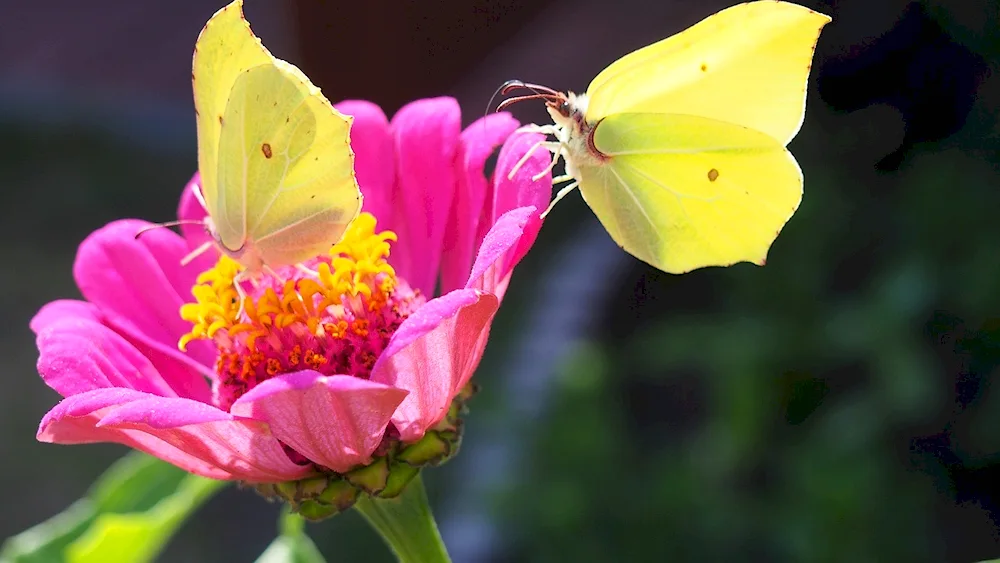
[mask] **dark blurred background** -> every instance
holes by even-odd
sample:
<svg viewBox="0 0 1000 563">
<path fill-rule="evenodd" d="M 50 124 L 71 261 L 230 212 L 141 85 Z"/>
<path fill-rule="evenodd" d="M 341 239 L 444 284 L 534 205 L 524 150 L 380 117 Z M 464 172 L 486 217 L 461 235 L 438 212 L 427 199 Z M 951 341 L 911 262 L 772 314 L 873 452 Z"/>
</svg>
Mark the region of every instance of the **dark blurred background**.
<svg viewBox="0 0 1000 563">
<path fill-rule="evenodd" d="M 436 514 L 456 562 L 578 561 L 969 562 L 1000 556 L 1000 385 L 993 385 L 1000 361 L 1000 156 L 999 5 L 989 0 L 833 0 L 803 2 L 834 17 L 819 40 L 805 125 L 791 146 L 807 178 L 803 203 L 775 244 L 763 269 L 747 264 L 674 276 L 655 272 L 617 249 L 577 195 L 559 205 L 516 275 L 477 378 L 483 390 L 472 403 L 462 455 L 426 476 Z M 10 202 L 0 208 L 3 391 L 0 395 L 0 476 L 6 484 L 0 515 L 0 539 L 62 511 L 124 449 L 116 446 L 54 446 L 34 442 L 37 420 L 59 399 L 35 374 L 36 349 L 26 322 L 46 300 L 78 296 L 70 272 L 76 246 L 89 232 L 116 218 L 131 216 L 161 221 L 172 218 L 178 195 L 197 164 L 189 75 L 192 45 L 203 24 L 225 0 L 52 0 L 41 2 L 0 1 L 0 183 Z M 604 66 L 628 51 L 679 31 L 730 3 L 719 0 L 440 0 L 436 2 L 248 0 L 247 15 L 273 53 L 298 65 L 333 99 L 368 98 L 390 113 L 414 98 L 447 94 L 458 97 L 467 123 L 482 115 L 496 86 L 513 77 L 580 92 Z M 171 544 L 162 561 L 252 561 L 273 537 L 277 507 L 232 488 L 208 503 Z M 389 553 L 354 512 L 309 529 L 330 561 L 391 561 Z M 525 122 L 545 119 L 540 105 L 514 108 Z"/>
</svg>

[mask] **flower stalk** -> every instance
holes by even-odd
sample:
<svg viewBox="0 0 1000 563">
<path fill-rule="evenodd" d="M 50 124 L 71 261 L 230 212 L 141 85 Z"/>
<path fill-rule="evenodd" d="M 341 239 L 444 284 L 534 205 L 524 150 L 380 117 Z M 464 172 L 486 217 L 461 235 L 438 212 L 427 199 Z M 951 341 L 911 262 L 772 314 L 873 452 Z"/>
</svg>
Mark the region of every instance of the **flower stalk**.
<svg viewBox="0 0 1000 563">
<path fill-rule="evenodd" d="M 357 501 L 354 506 L 383 538 L 392 550 L 400 563 L 450 563 L 451 561 L 430 508 L 421 477 L 417 474 L 398 497 L 387 499 L 362 495 Z"/>
</svg>

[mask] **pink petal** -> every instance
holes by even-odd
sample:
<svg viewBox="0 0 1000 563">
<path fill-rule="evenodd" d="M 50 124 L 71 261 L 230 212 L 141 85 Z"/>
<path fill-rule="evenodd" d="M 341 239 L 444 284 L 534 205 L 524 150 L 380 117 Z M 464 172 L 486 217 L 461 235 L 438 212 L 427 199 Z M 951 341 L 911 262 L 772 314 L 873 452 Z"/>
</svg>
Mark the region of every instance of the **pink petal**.
<svg viewBox="0 0 1000 563">
<path fill-rule="evenodd" d="M 537 207 L 539 215 L 547 207 L 552 195 L 552 176 L 550 171 L 537 181 L 532 178 L 547 168 L 551 164 L 552 155 L 544 148 L 537 148 L 518 170 L 512 179 L 508 179 L 509 173 L 520 159 L 540 141 L 544 140 L 544 135 L 532 133 L 517 133 L 509 137 L 502 147 L 498 158 L 494 181 L 495 188 L 494 195 L 493 220 L 512 209 L 531 205 Z"/>
<path fill-rule="evenodd" d="M 395 159 L 392 136 L 387 118 L 379 106 L 370 102 L 358 100 L 347 100 L 334 105 L 340 112 L 355 117 L 351 129 L 351 146 L 355 153 L 355 168 L 358 181 L 364 197 L 363 210 L 373 214 L 378 221 L 381 229 L 395 229 L 393 204 L 395 177 Z"/>
<path fill-rule="evenodd" d="M 277 438 L 311 460 L 339 472 L 345 472 L 356 466 L 370 463 L 372 453 L 379 444 L 392 415 L 407 393 L 403 390 L 345 375 L 324 376 L 314 371 L 308 370 L 273 378 L 260 384 L 236 401 L 230 409 L 232 413 L 267 422 Z"/>
<path fill-rule="evenodd" d="M 183 268 L 179 261 L 190 251 L 185 241 L 175 233 L 166 229 L 150 230 L 135 240 L 135 233 L 149 223 L 132 220 L 120 220 L 112 223 L 93 233 L 80 245 L 74 266 L 74 274 L 78 285 L 85 298 L 100 308 L 107 323 L 126 335 L 133 341 L 190 368 L 199 369 L 204 376 L 215 377 L 209 366 L 215 365 L 216 353 L 213 345 L 205 340 L 192 342 L 186 355 L 177 350 L 177 343 L 182 335 L 190 330 L 190 324 L 180 318 L 179 310 L 184 301 L 192 301 L 190 291 L 200 271 L 193 264 Z"/>
<path fill-rule="evenodd" d="M 194 195 L 194 187 L 200 183 L 200 174 L 196 172 L 183 190 L 178 207 L 177 214 L 179 220 L 203 222 L 208 214 Z M 180 229 L 182 234 L 188 245 L 188 249 L 192 251 L 206 243 L 213 242 L 204 226 L 200 224 L 181 224 Z M 201 272 L 211 267 L 219 257 L 219 252 L 213 243 L 207 250 L 192 262 L 191 267 L 196 271 Z"/>
<path fill-rule="evenodd" d="M 410 286 L 432 296 L 437 280 L 445 228 L 454 195 L 456 177 L 454 166 L 460 131 L 460 108 L 453 98 L 443 97 L 415 101 L 400 109 L 391 122 L 397 157 L 397 197 L 393 202 L 397 212 L 403 212 L 403 224 L 395 226 L 400 239 L 394 248 L 392 263 L 398 273 L 408 281 Z"/>
<path fill-rule="evenodd" d="M 516 253 L 521 246 L 525 236 L 525 229 L 533 220 L 537 220 L 537 211 L 535 207 L 529 206 L 508 211 L 499 218 L 483 240 L 475 263 L 466 286 L 497 295 L 498 301 L 502 299 L 515 264 Z"/>
<path fill-rule="evenodd" d="M 100 316 L 97 307 L 85 301 L 68 300 L 58 300 L 45 304 L 31 320 L 29 324 L 31 330 L 37 335 L 49 325 L 67 318 L 88 319 L 100 322 Z"/>
<path fill-rule="evenodd" d="M 106 442 L 120 443 L 148 453 L 193 473 L 211 478 L 241 480 L 252 482 L 275 482 L 298 479 L 312 473 L 309 468 L 293 464 L 284 453 L 281 444 L 269 434 L 266 424 L 233 416 L 208 405 L 184 399 L 157 397 L 126 389 L 99 389 L 65 399 L 50 411 L 41 422 L 37 436 L 40 441 L 67 444 Z"/>
<path fill-rule="evenodd" d="M 500 152 L 495 173 L 493 177 L 493 206 L 485 215 L 489 218 L 479 225 L 479 242 L 499 217 L 509 210 L 520 207 L 532 206 L 536 207 L 536 212 L 525 228 L 525 236 L 522 240 L 519 248 L 511 258 L 511 268 L 518 262 L 530 248 L 536 238 L 542 223 L 539 215 L 547 208 L 552 196 L 552 176 L 550 171 L 537 181 L 532 180 L 533 176 L 546 169 L 551 162 L 552 155 L 545 149 L 538 147 L 519 169 L 512 179 L 508 180 L 508 174 L 527 151 L 531 150 L 544 136 L 533 133 L 515 133 L 508 138 Z"/>
<path fill-rule="evenodd" d="M 114 336 L 124 340 L 126 344 L 116 342 L 109 349 L 124 347 L 137 352 L 146 361 L 152 364 L 158 372 L 156 380 L 147 391 L 167 396 L 175 395 L 205 402 L 211 400 L 211 390 L 202 372 L 207 368 L 184 356 L 174 347 L 169 354 L 162 353 L 111 327 L 115 331 Z M 80 342 L 77 338 L 79 331 L 72 328 L 76 324 L 83 323 L 87 326 L 97 326 L 93 334 L 106 340 L 111 338 L 102 329 L 109 326 L 101 311 L 90 302 L 71 300 L 58 300 L 45 305 L 30 322 L 31 329 L 38 335 L 53 325 L 63 324 L 70 327 L 70 339 L 84 349 L 87 343 Z M 64 396 L 91 389 L 98 381 L 97 387 L 115 386 L 116 377 L 105 377 L 87 376 L 79 381 L 75 381 L 78 377 L 74 371 L 61 370 L 56 374 L 46 358 L 47 353 L 63 350 L 75 344 L 58 342 L 60 335 L 67 331 L 61 329 L 53 334 L 46 333 L 44 350 L 42 338 L 38 340 L 40 355 L 38 366 L 40 373 L 48 385 Z M 137 388 L 130 383 L 122 386 Z M 49 342 L 55 342 L 56 346 L 50 346 Z M 83 336 L 87 336 L 88 332 L 84 331 Z"/>
<path fill-rule="evenodd" d="M 467 279 L 475 255 L 476 233 L 486 200 L 489 185 L 483 169 L 487 159 L 496 147 L 502 143 L 520 124 L 506 112 L 490 115 L 473 123 L 462 132 L 456 157 L 457 183 L 455 197 L 445 232 L 441 269 L 442 292 L 445 293 L 462 286 Z"/>
<path fill-rule="evenodd" d="M 412 441 L 421 438 L 425 431 L 443 418 L 452 400 L 470 378 L 480 360 L 492 319 L 499 305 L 495 296 L 472 289 L 459 289 L 428 302 L 403 322 L 374 366 L 371 380 L 409 391 L 407 396 L 396 410 L 392 420 L 404 441 Z"/>
<path fill-rule="evenodd" d="M 37 335 L 37 344 L 39 351 L 38 370 L 45 383 L 65 397 L 100 388 L 126 388 L 162 396 L 172 397 L 179 395 L 168 381 L 164 379 L 150 361 L 120 335 L 93 318 L 68 316 L 48 323 Z M 194 379 L 202 384 L 201 394 L 205 399 L 210 396 L 208 387 L 204 380 Z"/>
</svg>

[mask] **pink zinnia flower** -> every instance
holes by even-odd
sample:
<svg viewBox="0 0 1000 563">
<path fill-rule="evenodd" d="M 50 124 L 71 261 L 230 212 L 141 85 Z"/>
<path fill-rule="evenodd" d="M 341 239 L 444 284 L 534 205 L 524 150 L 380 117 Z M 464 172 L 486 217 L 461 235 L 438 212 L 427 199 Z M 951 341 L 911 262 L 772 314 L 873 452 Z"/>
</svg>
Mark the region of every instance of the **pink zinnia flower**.
<svg viewBox="0 0 1000 563">
<path fill-rule="evenodd" d="M 227 258 L 207 254 L 182 267 L 181 259 L 208 238 L 201 227 L 185 226 L 182 237 L 167 229 L 152 230 L 136 240 L 136 231 L 150 224 L 136 220 L 118 220 L 91 234 L 79 247 L 73 275 L 85 300 L 60 300 L 45 305 L 31 322 L 40 352 L 38 369 L 45 382 L 65 398 L 42 419 L 37 436 L 41 441 L 67 444 L 117 442 L 139 449 L 201 476 L 254 483 L 276 483 L 359 470 L 390 449 L 416 443 L 445 419 L 479 363 L 491 325 L 514 268 L 533 243 L 551 192 L 551 175 L 533 183 L 532 176 L 547 167 L 549 157 L 539 150 L 510 181 L 506 175 L 540 136 L 513 133 L 519 124 L 507 114 L 490 115 L 460 132 L 460 110 L 454 99 L 419 100 L 401 109 L 390 123 L 378 106 L 357 100 L 340 103 L 338 109 L 355 117 L 352 134 L 357 176 L 364 195 L 364 212 L 329 254 L 306 264 L 314 273 L 288 267 L 253 287 L 247 283 L 247 315 L 237 320 L 232 279 L 237 267 Z M 180 219 L 201 219 L 206 215 L 187 186 L 179 207 Z M 492 182 L 482 174 L 486 159 L 499 143 L 504 143 Z"/>
</svg>

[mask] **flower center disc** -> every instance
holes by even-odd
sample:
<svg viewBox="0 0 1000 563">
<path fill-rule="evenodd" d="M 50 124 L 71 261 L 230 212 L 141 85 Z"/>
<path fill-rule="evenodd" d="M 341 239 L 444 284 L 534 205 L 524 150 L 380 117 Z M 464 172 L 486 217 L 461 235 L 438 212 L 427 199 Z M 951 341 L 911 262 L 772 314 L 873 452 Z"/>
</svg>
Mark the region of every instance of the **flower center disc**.
<svg viewBox="0 0 1000 563">
<path fill-rule="evenodd" d="M 402 321 L 426 300 L 397 275 L 387 260 L 390 253 L 390 242 L 398 239 L 393 231 L 375 232 L 376 218 L 365 211 L 350 225 L 341 241 L 331 247 L 329 254 L 298 266 L 281 268 L 273 275 L 261 274 L 246 287 L 245 313 L 239 319 L 240 299 L 233 280 L 241 272 L 241 265 L 226 256 L 221 256 L 214 267 L 200 274 L 192 291 L 196 301 L 182 306 L 180 316 L 194 326 L 179 340 L 182 351 L 191 340 L 212 339 L 219 351 L 216 367 L 219 377 L 214 398 L 219 407 L 228 410 L 237 399 L 259 383 L 277 375 L 309 369 L 328 375 L 343 374 L 367 379 L 377 359 Z"/>
</svg>

